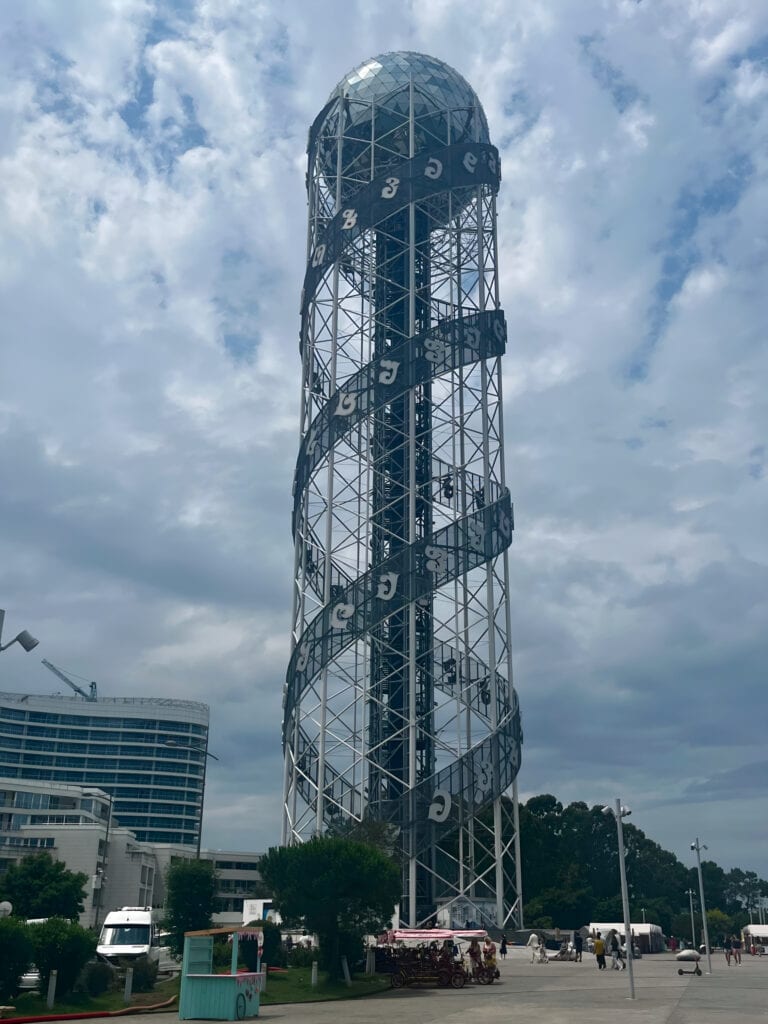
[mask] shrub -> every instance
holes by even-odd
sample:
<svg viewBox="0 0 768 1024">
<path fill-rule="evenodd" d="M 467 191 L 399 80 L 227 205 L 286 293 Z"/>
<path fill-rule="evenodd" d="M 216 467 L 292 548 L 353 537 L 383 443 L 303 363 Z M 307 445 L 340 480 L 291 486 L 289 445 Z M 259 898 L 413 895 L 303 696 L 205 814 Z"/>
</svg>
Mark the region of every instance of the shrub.
<svg viewBox="0 0 768 1024">
<path fill-rule="evenodd" d="M 16 993 L 18 979 L 29 967 L 33 959 L 33 947 L 28 927 L 21 921 L 13 918 L 0 918 L 0 1000 L 4 1001 L 13 997 Z"/>
<path fill-rule="evenodd" d="M 288 956 L 288 962 L 290 966 L 304 968 L 311 967 L 313 961 L 318 960 L 318 951 L 298 945 L 293 947 Z"/>
<path fill-rule="evenodd" d="M 41 982 L 41 991 L 46 991 L 51 971 L 55 969 L 58 973 L 57 984 L 57 995 L 71 992 L 85 964 L 94 956 L 97 943 L 96 935 L 77 925 L 60 918 L 50 918 L 45 923 L 29 926 L 33 947 L 33 958 L 40 972 Z"/>
<path fill-rule="evenodd" d="M 86 992 L 89 996 L 98 996 L 108 991 L 116 984 L 117 978 L 115 969 L 107 963 L 102 961 L 93 961 L 86 964 L 82 971 L 77 983 L 77 990 Z"/>
<path fill-rule="evenodd" d="M 158 963 L 145 956 L 136 958 L 128 965 L 133 967 L 133 977 L 132 990 L 135 992 L 148 992 L 154 989 L 158 971 Z"/>
<path fill-rule="evenodd" d="M 231 964 L 232 950 L 232 944 L 226 941 L 215 941 L 213 945 L 212 956 L 212 963 L 214 968 L 229 968 Z"/>
</svg>

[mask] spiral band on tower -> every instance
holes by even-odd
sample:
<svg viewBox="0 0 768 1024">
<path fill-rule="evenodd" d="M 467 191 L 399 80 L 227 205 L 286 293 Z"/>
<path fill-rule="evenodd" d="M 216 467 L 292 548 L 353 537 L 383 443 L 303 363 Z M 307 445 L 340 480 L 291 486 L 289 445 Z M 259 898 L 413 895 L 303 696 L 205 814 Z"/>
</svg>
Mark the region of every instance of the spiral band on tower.
<svg viewBox="0 0 768 1024">
<path fill-rule="evenodd" d="M 292 649 L 284 694 L 284 842 L 298 842 L 347 822 L 373 819 L 396 829 L 404 867 L 400 918 L 412 928 L 438 914 L 444 923 L 521 924 L 516 801 L 502 799 L 518 773 L 522 740 L 518 702 L 512 683 L 507 550 L 512 540 L 513 512 L 504 477 L 500 362 L 508 335 L 498 293 L 495 199 L 501 170 L 478 99 L 458 73 L 433 58 L 408 53 L 383 55 L 345 77 L 310 129 L 308 258 L 301 303 L 302 413 L 293 498 L 295 565 Z"/>
</svg>

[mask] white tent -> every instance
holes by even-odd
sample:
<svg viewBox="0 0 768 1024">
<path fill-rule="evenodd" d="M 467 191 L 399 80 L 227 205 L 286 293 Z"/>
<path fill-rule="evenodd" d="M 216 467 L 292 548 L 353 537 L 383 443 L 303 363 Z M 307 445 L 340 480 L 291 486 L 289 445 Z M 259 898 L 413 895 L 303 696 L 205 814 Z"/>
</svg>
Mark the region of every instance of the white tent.
<svg viewBox="0 0 768 1024">
<path fill-rule="evenodd" d="M 644 922 L 640 923 L 629 923 L 636 944 L 642 952 L 660 952 L 664 950 L 664 940 L 661 927 L 655 924 Z M 615 929 L 623 941 L 625 939 L 623 922 L 596 923 L 592 922 L 588 925 L 590 935 L 594 937 L 598 930 L 604 939 L 610 930 Z"/>
<path fill-rule="evenodd" d="M 768 945 L 768 924 L 751 923 L 743 927 L 744 940 L 746 945 Z"/>
</svg>

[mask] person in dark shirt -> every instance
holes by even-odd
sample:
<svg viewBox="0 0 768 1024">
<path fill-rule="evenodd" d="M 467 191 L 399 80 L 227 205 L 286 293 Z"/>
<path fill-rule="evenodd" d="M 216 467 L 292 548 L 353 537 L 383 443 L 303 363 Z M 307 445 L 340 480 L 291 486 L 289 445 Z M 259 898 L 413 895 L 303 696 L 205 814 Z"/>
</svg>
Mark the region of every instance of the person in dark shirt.
<svg viewBox="0 0 768 1024">
<path fill-rule="evenodd" d="M 613 928 L 609 934 L 608 943 L 609 951 L 612 958 L 612 969 L 623 970 L 626 966 L 621 957 L 621 945 L 618 934 Z"/>
<path fill-rule="evenodd" d="M 580 932 L 576 932 L 574 936 L 575 962 L 582 962 L 583 946 L 583 937 Z"/>
</svg>

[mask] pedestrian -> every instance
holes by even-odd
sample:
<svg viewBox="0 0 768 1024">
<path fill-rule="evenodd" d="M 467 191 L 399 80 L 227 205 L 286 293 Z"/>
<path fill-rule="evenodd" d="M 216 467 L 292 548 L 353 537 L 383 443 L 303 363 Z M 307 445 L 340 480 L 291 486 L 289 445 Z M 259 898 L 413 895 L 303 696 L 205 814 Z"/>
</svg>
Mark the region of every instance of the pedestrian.
<svg viewBox="0 0 768 1024">
<path fill-rule="evenodd" d="M 729 967 L 731 964 L 731 958 L 733 949 L 732 946 L 732 939 L 727 934 L 723 939 L 723 944 L 724 952 L 727 964 Z"/>
<path fill-rule="evenodd" d="M 505 934 L 502 934 L 500 941 L 499 952 L 502 959 L 506 959 L 507 949 L 507 942 Z"/>
<path fill-rule="evenodd" d="M 540 943 L 538 934 L 536 932 L 532 932 L 526 944 L 531 949 L 531 963 L 535 962 L 537 958 Z"/>
<path fill-rule="evenodd" d="M 599 970 L 606 970 L 605 947 L 605 943 L 601 936 L 601 934 L 598 930 L 594 942 L 594 952 Z"/>
<path fill-rule="evenodd" d="M 626 969 L 620 954 L 621 949 L 621 945 L 617 931 L 612 928 L 608 935 L 608 946 L 612 960 L 612 969 L 619 970 Z"/>
<path fill-rule="evenodd" d="M 582 962 L 583 944 L 583 937 L 580 932 L 576 931 L 574 935 L 575 962 Z"/>
<path fill-rule="evenodd" d="M 493 972 L 493 977 L 498 978 L 500 975 L 497 965 L 496 956 L 496 945 L 489 936 L 486 936 L 485 942 L 483 948 L 483 961 L 485 967 Z"/>
<path fill-rule="evenodd" d="M 732 934 L 731 939 L 732 950 L 734 962 L 740 965 L 742 961 L 741 958 L 742 942 L 740 937 L 736 934 Z"/>
<path fill-rule="evenodd" d="M 470 942 L 468 953 L 472 969 L 473 978 L 477 978 L 479 969 L 482 965 L 482 951 L 477 938 L 473 938 Z"/>
</svg>

